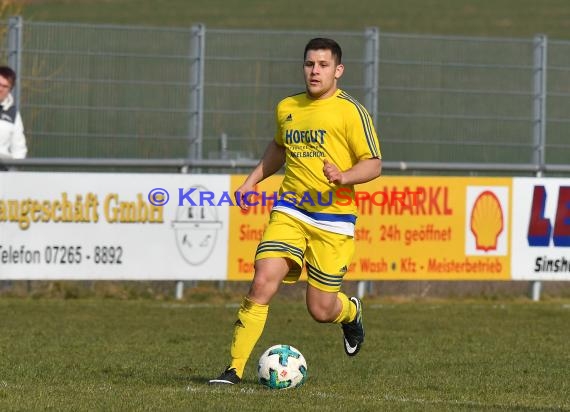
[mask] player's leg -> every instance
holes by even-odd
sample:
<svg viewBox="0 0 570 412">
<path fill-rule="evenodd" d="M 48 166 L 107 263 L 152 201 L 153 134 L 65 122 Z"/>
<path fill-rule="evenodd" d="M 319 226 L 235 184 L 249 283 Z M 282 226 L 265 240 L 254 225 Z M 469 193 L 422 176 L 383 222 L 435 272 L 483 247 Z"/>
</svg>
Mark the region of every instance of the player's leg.
<svg viewBox="0 0 570 412">
<path fill-rule="evenodd" d="M 269 304 L 290 269 L 291 263 L 287 258 L 268 258 L 255 261 L 255 274 L 248 294 L 243 300 L 238 313 L 238 318 L 234 325 L 234 332 L 231 347 L 231 359 L 230 368 L 235 368 L 237 374 L 241 378 L 247 362 L 254 347 L 262 333 L 268 316 Z"/>
<path fill-rule="evenodd" d="M 234 325 L 233 339 L 231 345 L 231 363 L 220 376 L 209 381 L 210 384 L 235 384 L 240 382 L 247 362 L 255 345 L 262 333 L 267 319 L 270 299 L 274 296 L 283 280 L 289 271 L 292 263 L 285 257 L 259 259 L 255 263 L 255 274 L 249 292 L 243 299 L 237 314 L 237 319 Z"/>
<path fill-rule="evenodd" d="M 341 324 L 343 332 L 345 353 L 350 356 L 356 355 L 364 341 L 364 330 L 362 320 L 362 303 L 357 297 L 349 297 L 340 290 L 343 278 L 349 267 L 354 251 L 354 239 L 351 237 L 314 229 L 311 233 L 310 241 L 305 254 L 308 277 L 307 298 L 307 307 L 312 317 L 319 322 L 329 322 Z"/>
<path fill-rule="evenodd" d="M 348 298 L 347 295 L 340 291 L 336 292 L 327 291 L 320 288 L 323 287 L 309 278 L 306 297 L 308 311 L 316 321 L 324 323 L 334 323 L 341 324 L 343 332 L 345 354 L 352 357 L 358 353 L 364 341 L 365 334 L 362 319 L 362 303 L 359 298 L 354 297 Z"/>
<path fill-rule="evenodd" d="M 322 290 L 312 282 L 307 285 L 306 297 L 307 309 L 315 321 L 322 323 L 347 323 L 353 320 L 356 316 L 356 308 L 345 294 L 339 291 L 334 292 Z"/>
<path fill-rule="evenodd" d="M 296 264 L 289 259 L 284 257 L 270 257 L 256 260 L 254 277 L 250 286 L 246 299 L 253 301 L 260 305 L 268 305 L 271 300 L 278 290 L 285 277 Z"/>
<path fill-rule="evenodd" d="M 234 325 L 234 332 L 231 347 L 231 362 L 228 368 L 216 379 L 211 380 L 210 384 L 228 384 L 240 382 L 246 364 L 256 343 L 261 335 L 267 319 L 269 303 L 283 281 L 295 281 L 300 274 L 304 250 L 304 239 L 299 234 L 294 222 L 278 213 L 272 213 L 270 222 L 257 249 L 254 278 L 247 296 L 243 300 L 238 313 L 238 318 Z"/>
</svg>

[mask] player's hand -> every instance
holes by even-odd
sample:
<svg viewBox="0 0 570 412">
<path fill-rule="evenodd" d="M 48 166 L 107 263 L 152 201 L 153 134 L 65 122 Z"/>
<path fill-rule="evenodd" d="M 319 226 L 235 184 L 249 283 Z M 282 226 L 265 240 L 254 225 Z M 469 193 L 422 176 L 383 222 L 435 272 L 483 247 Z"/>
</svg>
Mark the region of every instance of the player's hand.
<svg viewBox="0 0 570 412">
<path fill-rule="evenodd" d="M 323 161 L 323 172 L 329 183 L 333 183 L 339 185 L 343 184 L 343 174 L 338 168 L 335 164 L 331 163 L 325 158 Z"/>
<path fill-rule="evenodd" d="M 248 210 L 251 203 L 255 201 L 252 197 L 252 193 L 256 192 L 254 187 L 247 184 L 244 184 L 238 188 L 234 193 L 234 197 L 237 205 L 243 210 Z"/>
</svg>

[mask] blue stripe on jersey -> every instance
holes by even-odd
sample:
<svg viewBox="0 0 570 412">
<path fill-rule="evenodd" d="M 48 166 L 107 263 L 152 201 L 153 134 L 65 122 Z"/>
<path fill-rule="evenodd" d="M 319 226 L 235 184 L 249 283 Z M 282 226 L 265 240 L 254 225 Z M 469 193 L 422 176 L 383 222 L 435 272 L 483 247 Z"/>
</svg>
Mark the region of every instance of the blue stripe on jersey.
<svg viewBox="0 0 570 412">
<path fill-rule="evenodd" d="M 380 156 L 372 130 L 371 120 L 364 107 L 360 103 L 344 91 L 339 94 L 339 98 L 346 100 L 354 104 L 357 109 L 361 119 L 364 128 L 365 134 L 366 139 L 370 150 L 373 157 L 378 157 Z"/>
<path fill-rule="evenodd" d="M 283 199 L 279 199 L 274 203 L 274 207 L 281 206 L 295 210 L 304 215 L 318 221 L 344 222 L 348 222 L 354 224 L 356 223 L 356 216 L 351 214 L 337 214 L 314 212 L 310 212 L 306 210 L 302 209 L 298 207 L 292 202 L 287 201 Z"/>
</svg>

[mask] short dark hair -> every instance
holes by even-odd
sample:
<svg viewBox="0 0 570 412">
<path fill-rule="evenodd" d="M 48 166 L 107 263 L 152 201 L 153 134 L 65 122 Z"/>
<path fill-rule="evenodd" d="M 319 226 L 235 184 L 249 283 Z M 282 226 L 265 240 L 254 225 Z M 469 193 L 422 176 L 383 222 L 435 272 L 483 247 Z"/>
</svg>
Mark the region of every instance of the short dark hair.
<svg viewBox="0 0 570 412">
<path fill-rule="evenodd" d="M 309 41 L 305 47 L 304 54 L 303 58 L 305 59 L 309 50 L 330 50 L 332 55 L 335 60 L 337 65 L 342 63 L 342 51 L 340 45 L 334 40 L 327 38 L 314 38 Z"/>
<path fill-rule="evenodd" d="M 0 76 L 1 76 L 7 79 L 11 86 L 12 87 L 13 87 L 16 81 L 16 74 L 14 70 L 11 67 L 7 66 L 0 66 Z"/>
</svg>

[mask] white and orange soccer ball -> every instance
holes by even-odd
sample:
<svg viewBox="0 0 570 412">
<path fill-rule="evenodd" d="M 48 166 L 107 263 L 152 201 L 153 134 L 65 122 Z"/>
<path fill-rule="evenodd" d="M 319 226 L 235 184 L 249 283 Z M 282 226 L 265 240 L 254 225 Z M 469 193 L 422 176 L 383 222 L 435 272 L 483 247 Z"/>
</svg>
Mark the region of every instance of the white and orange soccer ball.
<svg viewBox="0 0 570 412">
<path fill-rule="evenodd" d="M 286 389 L 300 386 L 307 380 L 307 364 L 305 359 L 299 350 L 289 345 L 279 344 L 269 348 L 261 355 L 258 365 L 258 374 L 259 382 L 270 389 Z"/>
</svg>

